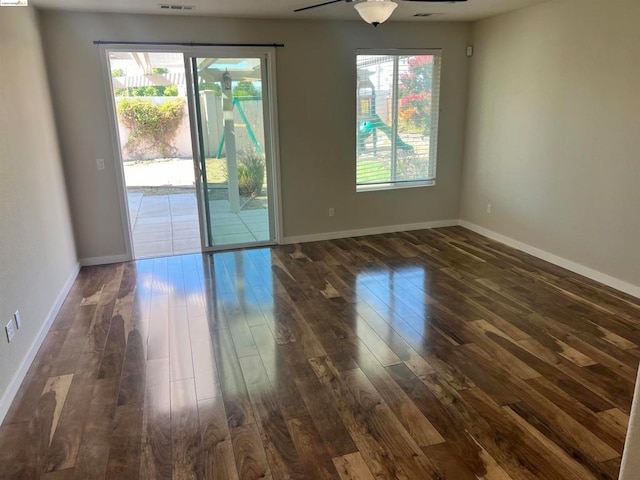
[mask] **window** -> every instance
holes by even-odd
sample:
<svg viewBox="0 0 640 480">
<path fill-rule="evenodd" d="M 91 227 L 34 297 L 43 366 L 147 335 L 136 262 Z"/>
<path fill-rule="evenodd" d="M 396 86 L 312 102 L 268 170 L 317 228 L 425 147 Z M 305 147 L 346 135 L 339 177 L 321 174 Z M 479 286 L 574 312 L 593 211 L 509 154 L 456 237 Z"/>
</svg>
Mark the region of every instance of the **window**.
<svg viewBox="0 0 640 480">
<path fill-rule="evenodd" d="M 357 54 L 357 162 L 356 185 L 357 191 L 417 186 L 434 185 L 436 176 L 441 61 L 442 52 L 433 50 L 418 52 L 386 52 Z"/>
</svg>

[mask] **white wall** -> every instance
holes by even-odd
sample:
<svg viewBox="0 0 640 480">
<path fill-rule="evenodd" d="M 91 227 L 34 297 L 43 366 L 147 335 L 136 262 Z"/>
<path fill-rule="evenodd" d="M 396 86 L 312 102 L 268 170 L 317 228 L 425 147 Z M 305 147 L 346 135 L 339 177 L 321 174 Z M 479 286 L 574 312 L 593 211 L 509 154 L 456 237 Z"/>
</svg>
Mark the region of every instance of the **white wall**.
<svg viewBox="0 0 640 480">
<path fill-rule="evenodd" d="M 633 0 L 558 0 L 477 23 L 472 31 L 475 48 L 471 71 L 466 149 L 463 177 L 461 217 L 472 223 L 636 286 L 640 286 L 640 256 L 637 249 L 640 244 L 640 87 L 640 2 Z M 488 202 L 492 204 L 491 215 L 486 210 Z"/>
<path fill-rule="evenodd" d="M 125 245 L 107 111 L 106 96 L 97 47 L 93 40 L 255 43 L 285 43 L 285 48 L 277 49 L 277 66 L 282 185 L 285 236 L 293 236 L 458 218 L 468 71 L 465 49 L 469 39 L 470 25 L 463 23 L 389 23 L 376 29 L 362 22 L 257 20 L 175 16 L 129 15 L 43 11 L 41 24 L 59 128 L 80 257 L 101 257 L 125 254 Z M 438 186 L 391 191 L 355 193 L 356 48 L 401 48 L 444 48 L 438 176 Z M 108 169 L 99 173 L 95 167 L 95 158 L 105 158 Z M 328 207 L 335 207 L 336 217 L 328 217 Z"/>
<path fill-rule="evenodd" d="M 4 415 L 11 396 L 8 390 L 14 376 L 21 366 L 60 295 L 75 272 L 76 256 L 62 170 L 36 17 L 33 8 L 0 8 L 0 286 L 0 323 L 3 327 L 17 308 L 22 313 L 23 324 L 12 343 L 7 343 L 3 328 L 0 337 L 0 421 Z"/>
</svg>

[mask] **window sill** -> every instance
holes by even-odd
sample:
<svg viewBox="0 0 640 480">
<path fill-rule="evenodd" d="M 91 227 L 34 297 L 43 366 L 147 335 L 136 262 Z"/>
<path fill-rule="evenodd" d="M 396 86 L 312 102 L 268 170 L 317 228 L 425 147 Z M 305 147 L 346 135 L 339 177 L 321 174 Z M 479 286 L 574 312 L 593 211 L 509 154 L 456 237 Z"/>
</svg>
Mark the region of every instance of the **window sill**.
<svg viewBox="0 0 640 480">
<path fill-rule="evenodd" d="M 413 188 L 435 186 L 436 183 L 435 180 L 430 180 L 426 181 L 407 182 L 399 183 L 378 184 L 372 185 L 356 185 L 356 192 L 359 193 L 375 191 L 388 190 L 393 190 Z"/>
</svg>

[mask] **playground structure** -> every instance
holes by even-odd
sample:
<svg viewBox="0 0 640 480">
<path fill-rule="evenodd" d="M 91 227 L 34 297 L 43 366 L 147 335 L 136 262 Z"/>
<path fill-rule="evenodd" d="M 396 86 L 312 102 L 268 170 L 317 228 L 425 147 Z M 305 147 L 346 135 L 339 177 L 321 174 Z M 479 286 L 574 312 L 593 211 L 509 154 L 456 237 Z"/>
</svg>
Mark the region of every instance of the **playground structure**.
<svg viewBox="0 0 640 480">
<path fill-rule="evenodd" d="M 197 69 L 194 80 L 195 94 L 199 101 L 196 105 L 197 117 L 200 130 L 203 134 L 200 140 L 202 149 L 206 152 L 206 148 L 203 136 L 209 122 L 200 94 L 200 84 L 207 85 L 218 85 L 222 102 L 222 124 L 215 128 L 221 133 L 215 158 L 221 158 L 223 149 L 227 168 L 227 193 L 230 212 L 236 214 L 241 210 L 241 205 L 239 187 L 239 174 L 238 155 L 242 150 L 238 148 L 234 112 L 238 112 L 253 146 L 257 153 L 262 153 L 262 149 L 240 102 L 240 97 L 235 96 L 233 90 L 233 82 L 262 82 L 261 61 L 257 59 L 238 59 L 202 58 L 197 60 Z M 209 184 L 205 168 L 202 173 L 205 190 L 205 209 L 207 217 L 210 217 L 210 208 L 208 200 Z M 213 232 L 208 231 L 210 238 Z"/>
<path fill-rule="evenodd" d="M 233 97 L 232 109 L 237 111 L 245 128 L 253 147 L 257 153 L 261 154 L 263 153 L 262 149 L 243 108 L 240 102 L 253 101 L 262 101 L 262 97 Z M 223 130 L 217 150 L 215 158 L 222 159 L 222 154 L 225 143 L 225 139 L 226 131 Z"/>
<path fill-rule="evenodd" d="M 365 152 L 365 140 L 372 137 L 372 147 L 374 156 L 378 155 L 378 131 L 382 132 L 388 139 L 392 146 L 394 145 L 399 149 L 409 152 L 413 152 L 415 148 L 408 144 L 396 133 L 394 137 L 392 128 L 382 120 L 377 111 L 377 106 L 376 89 L 373 83 L 370 79 L 372 72 L 361 69 L 358 72 L 358 96 L 359 100 L 358 109 L 358 152 Z"/>
</svg>

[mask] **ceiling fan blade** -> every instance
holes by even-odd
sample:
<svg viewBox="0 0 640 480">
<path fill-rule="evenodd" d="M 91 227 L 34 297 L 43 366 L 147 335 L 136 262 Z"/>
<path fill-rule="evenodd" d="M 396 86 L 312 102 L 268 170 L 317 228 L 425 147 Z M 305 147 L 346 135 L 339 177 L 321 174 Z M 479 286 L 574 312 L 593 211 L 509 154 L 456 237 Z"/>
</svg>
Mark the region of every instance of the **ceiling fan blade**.
<svg viewBox="0 0 640 480">
<path fill-rule="evenodd" d="M 331 0 L 325 2 L 297 9 L 294 10 L 294 12 L 299 12 L 308 10 L 328 5 L 345 1 L 347 0 Z"/>
</svg>

